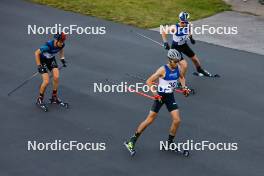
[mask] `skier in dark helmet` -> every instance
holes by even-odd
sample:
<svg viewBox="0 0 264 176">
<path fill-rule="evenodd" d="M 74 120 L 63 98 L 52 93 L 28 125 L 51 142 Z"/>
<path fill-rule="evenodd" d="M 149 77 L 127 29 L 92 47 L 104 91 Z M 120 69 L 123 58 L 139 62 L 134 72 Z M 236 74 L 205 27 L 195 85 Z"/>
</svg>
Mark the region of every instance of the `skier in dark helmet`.
<svg viewBox="0 0 264 176">
<path fill-rule="evenodd" d="M 35 51 L 35 57 L 38 70 L 42 77 L 42 82 L 39 89 L 39 96 L 38 96 L 36 104 L 40 106 L 44 111 L 48 111 L 47 107 L 44 102 L 44 96 L 47 85 L 48 87 L 49 81 L 49 76 L 48 71 L 52 72 L 53 78 L 53 88 L 52 95 L 50 100 L 50 104 L 51 103 L 59 104 L 63 106 L 68 107 L 68 104 L 59 99 L 57 94 L 58 90 L 59 76 L 59 71 L 55 56 L 58 52 L 61 61 L 63 65 L 63 67 L 66 67 L 66 62 L 64 56 L 64 49 L 63 49 L 65 45 L 66 35 L 66 34 L 62 32 L 54 35 L 54 39 L 47 42 L 45 44 Z"/>
</svg>

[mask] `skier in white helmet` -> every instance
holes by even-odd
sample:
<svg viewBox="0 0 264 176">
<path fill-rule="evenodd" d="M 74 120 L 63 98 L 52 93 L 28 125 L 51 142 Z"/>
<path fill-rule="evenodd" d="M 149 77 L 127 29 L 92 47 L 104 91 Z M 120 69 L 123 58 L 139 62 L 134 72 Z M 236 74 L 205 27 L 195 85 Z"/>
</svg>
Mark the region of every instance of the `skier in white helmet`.
<svg viewBox="0 0 264 176">
<path fill-rule="evenodd" d="M 180 116 L 178 106 L 174 98 L 174 90 L 177 86 L 177 82 L 181 77 L 181 83 L 184 91 L 183 92 L 185 96 L 189 96 L 189 90 L 185 84 L 185 79 L 183 75 L 179 70 L 178 63 L 181 59 L 181 53 L 174 49 L 170 49 L 167 54 L 168 58 L 168 63 L 162 66 L 152 75 L 148 78 L 146 82 L 150 89 L 156 99 L 153 104 L 147 117 L 137 128 L 133 136 L 129 140 L 124 143 L 127 149 L 130 151 L 131 155 L 135 155 L 135 143 L 139 137 L 143 132 L 156 118 L 161 107 L 165 104 L 172 117 L 172 122 L 169 130 L 168 141 L 169 144 L 173 142 L 175 135 L 180 123 Z M 153 86 L 155 81 L 159 81 L 157 89 Z"/>
<path fill-rule="evenodd" d="M 173 34 L 173 40 L 171 46 L 169 44 L 167 39 L 167 35 L 170 31 L 163 31 L 162 33 L 163 45 L 165 49 L 175 49 L 189 57 L 192 61 L 198 73 L 204 75 L 202 76 L 206 76 L 211 77 L 212 75 L 207 71 L 203 69 L 200 62 L 198 58 L 191 48 L 189 46 L 187 43 L 188 38 L 190 40 L 192 44 L 195 44 L 195 41 L 192 36 L 190 28 L 190 24 L 188 20 L 188 19 L 190 15 L 186 12 L 181 12 L 179 15 L 179 23 L 174 24 L 176 25 L 171 26 L 171 31 Z M 182 57 L 179 63 L 180 66 L 184 76 L 185 76 L 187 69 L 187 61 Z"/>
</svg>

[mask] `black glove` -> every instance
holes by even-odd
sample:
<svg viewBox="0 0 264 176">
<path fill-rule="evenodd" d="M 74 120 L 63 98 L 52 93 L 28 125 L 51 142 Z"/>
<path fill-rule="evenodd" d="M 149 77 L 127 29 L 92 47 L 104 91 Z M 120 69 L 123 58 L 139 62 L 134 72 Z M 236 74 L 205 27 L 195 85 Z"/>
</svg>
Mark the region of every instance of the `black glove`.
<svg viewBox="0 0 264 176">
<path fill-rule="evenodd" d="M 158 95 L 156 95 L 154 96 L 155 100 L 157 100 L 162 103 L 162 96 Z"/>
<path fill-rule="evenodd" d="M 193 38 L 192 35 L 188 38 L 190 38 L 190 42 L 193 44 L 197 43 L 196 42 Z"/>
<path fill-rule="evenodd" d="M 46 67 L 42 65 L 38 65 L 38 71 L 40 74 L 47 73 L 47 68 Z"/>
<path fill-rule="evenodd" d="M 170 48 L 169 44 L 167 43 L 169 42 L 164 42 L 163 45 L 163 47 L 167 50 L 171 49 Z"/>
<path fill-rule="evenodd" d="M 61 59 L 61 61 L 63 65 L 63 67 L 67 67 L 65 59 Z"/>
</svg>

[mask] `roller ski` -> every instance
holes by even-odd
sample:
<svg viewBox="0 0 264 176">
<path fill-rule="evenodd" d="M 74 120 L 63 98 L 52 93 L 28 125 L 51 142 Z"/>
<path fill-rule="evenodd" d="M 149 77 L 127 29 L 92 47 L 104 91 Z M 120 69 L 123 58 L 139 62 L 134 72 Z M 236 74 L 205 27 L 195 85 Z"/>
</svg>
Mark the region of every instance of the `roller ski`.
<svg viewBox="0 0 264 176">
<path fill-rule="evenodd" d="M 49 111 L 48 110 L 48 107 L 47 106 L 44 102 L 42 98 L 39 97 L 37 100 L 36 105 L 45 112 Z"/>
<path fill-rule="evenodd" d="M 176 153 L 184 156 L 185 157 L 189 157 L 190 154 L 188 150 L 182 150 L 177 149 L 173 150 L 170 150 Z"/>
<path fill-rule="evenodd" d="M 135 144 L 134 146 L 133 142 L 129 142 L 131 141 L 127 142 L 125 140 L 124 145 L 129 152 L 131 156 L 134 156 L 136 152 L 134 148 Z"/>
<path fill-rule="evenodd" d="M 50 104 L 56 104 L 67 109 L 69 108 L 69 104 L 65 102 L 64 102 L 56 96 L 52 96 L 52 98 L 50 98 Z"/>
<path fill-rule="evenodd" d="M 198 70 L 196 71 L 198 72 L 193 72 L 193 75 L 200 77 L 205 77 L 218 78 L 221 76 L 217 74 L 214 74 L 214 75 L 210 73 L 206 70 L 202 69 Z"/>
<path fill-rule="evenodd" d="M 177 154 L 182 155 L 186 157 L 188 157 L 190 153 L 189 154 L 189 150 L 181 150 L 180 148 L 176 147 L 171 148 L 170 145 L 172 144 L 176 144 L 169 140 L 167 141 L 168 143 L 169 148 L 166 149 L 164 148 L 165 151 L 173 152 Z"/>
</svg>

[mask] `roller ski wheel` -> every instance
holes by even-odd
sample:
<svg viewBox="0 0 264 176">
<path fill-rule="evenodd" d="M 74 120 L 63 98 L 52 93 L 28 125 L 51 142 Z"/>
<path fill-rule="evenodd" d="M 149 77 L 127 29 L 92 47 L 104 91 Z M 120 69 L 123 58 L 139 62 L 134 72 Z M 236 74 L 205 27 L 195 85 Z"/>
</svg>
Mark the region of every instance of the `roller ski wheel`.
<svg viewBox="0 0 264 176">
<path fill-rule="evenodd" d="M 189 157 L 190 153 L 188 150 L 185 150 L 182 152 L 183 156 L 188 157 Z"/>
<path fill-rule="evenodd" d="M 39 98 L 38 97 L 36 104 L 37 106 L 45 112 L 48 112 L 48 108 L 47 105 L 42 101 L 44 100 L 42 100 Z"/>
<path fill-rule="evenodd" d="M 175 150 L 171 150 L 178 154 L 183 155 L 185 157 L 189 157 L 190 153 L 188 150 L 181 150 L 177 149 Z"/>
<path fill-rule="evenodd" d="M 50 104 L 55 104 L 60 105 L 60 106 L 65 108 L 68 109 L 69 108 L 69 104 L 65 102 L 64 102 L 58 98 L 57 97 L 54 97 L 50 98 Z"/>
<path fill-rule="evenodd" d="M 134 156 L 136 152 L 132 143 L 133 142 L 126 142 L 125 140 L 124 145 L 129 152 L 131 156 Z"/>
</svg>

